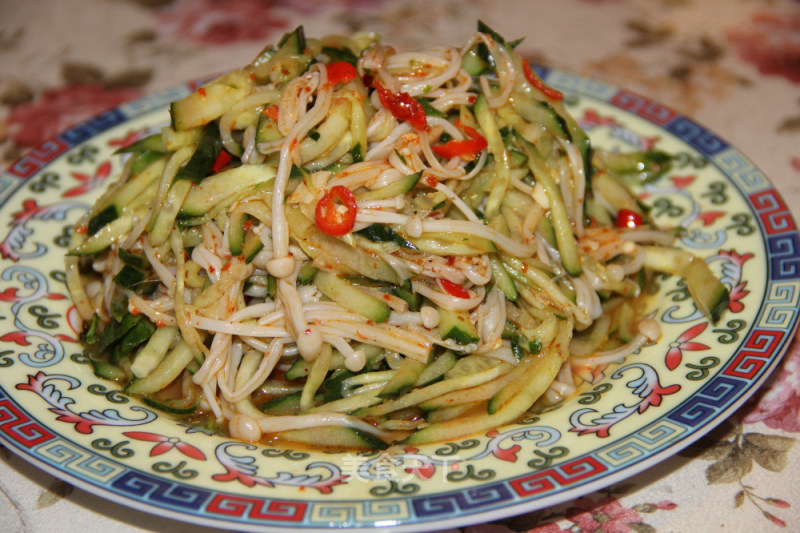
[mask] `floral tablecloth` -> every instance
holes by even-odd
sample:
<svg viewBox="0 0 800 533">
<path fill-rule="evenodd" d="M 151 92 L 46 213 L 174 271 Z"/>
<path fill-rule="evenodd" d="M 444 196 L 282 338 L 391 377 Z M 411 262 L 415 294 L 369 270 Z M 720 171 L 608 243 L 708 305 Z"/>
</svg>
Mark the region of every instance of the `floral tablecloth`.
<svg viewBox="0 0 800 533">
<path fill-rule="evenodd" d="M 651 97 L 709 127 L 746 153 L 773 181 L 797 217 L 800 211 L 794 201 L 800 194 L 800 2 L 788 0 L 566 0 L 562 1 L 464 0 L 338 0 L 325 3 L 313 0 L 41 0 L 34 2 L 0 1 L 0 168 L 65 128 L 137 96 L 246 63 L 264 45 L 301 22 L 312 35 L 371 29 L 400 49 L 438 43 L 460 43 L 472 32 L 479 17 L 508 37 L 526 36 L 518 50 L 536 62 L 609 82 Z M 782 363 L 758 396 L 711 434 L 677 456 L 640 475 L 554 508 L 464 529 L 471 532 L 533 531 L 537 532 L 800 531 L 800 445 L 800 344 L 796 340 Z M 0 523 L 4 532 L 75 531 L 111 533 L 117 531 L 203 531 L 207 529 L 156 517 L 103 500 L 48 475 L 0 447 Z"/>
</svg>

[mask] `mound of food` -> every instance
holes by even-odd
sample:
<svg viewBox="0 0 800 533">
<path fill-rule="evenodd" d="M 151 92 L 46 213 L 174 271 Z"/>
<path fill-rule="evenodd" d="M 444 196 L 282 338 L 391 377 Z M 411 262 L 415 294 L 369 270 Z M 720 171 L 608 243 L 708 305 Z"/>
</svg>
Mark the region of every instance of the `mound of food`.
<svg viewBox="0 0 800 533">
<path fill-rule="evenodd" d="M 78 222 L 66 261 L 69 291 L 85 324 L 84 338 L 98 375 L 119 381 L 127 392 L 192 423 L 207 425 L 249 442 L 273 439 L 332 447 L 382 447 L 394 442 L 414 444 L 455 439 L 516 421 L 537 403 L 553 404 L 570 395 L 594 366 L 619 360 L 660 336 L 658 323 L 644 315 L 640 295 L 654 271 L 682 275 L 697 305 L 715 321 L 728 304 L 728 292 L 701 259 L 671 246 L 675 232 L 657 229 L 629 186 L 659 177 L 670 169 L 671 157 L 661 152 L 614 153 L 597 150 L 564 105 L 562 93 L 546 85 L 511 43 L 481 23 L 464 45 L 400 53 L 368 33 L 307 39 L 301 26 L 261 52 L 251 64 L 216 78 L 170 106 L 171 124 L 123 149 L 126 159 L 122 176 Z"/>
</svg>

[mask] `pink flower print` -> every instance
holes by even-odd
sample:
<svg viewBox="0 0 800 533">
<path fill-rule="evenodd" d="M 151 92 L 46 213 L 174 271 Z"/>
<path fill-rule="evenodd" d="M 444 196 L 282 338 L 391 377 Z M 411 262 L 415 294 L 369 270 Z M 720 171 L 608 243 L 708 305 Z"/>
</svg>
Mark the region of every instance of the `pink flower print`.
<svg viewBox="0 0 800 533">
<path fill-rule="evenodd" d="M 588 498 L 583 498 L 576 501 L 577 506 L 569 508 L 566 512 L 566 518 L 574 523 L 584 532 L 627 533 L 637 531 L 628 524 L 641 524 L 641 517 L 636 510 L 623 507 L 619 501 L 615 499 L 604 498 L 596 502 Z"/>
<path fill-rule="evenodd" d="M 796 336 L 793 346 L 785 355 L 780 371 L 775 373 L 762 389 L 764 393 L 756 397 L 753 405 L 746 413 L 743 422 L 747 424 L 751 423 L 762 422 L 771 428 L 778 429 L 788 432 L 800 432 L 800 342 Z"/>
<path fill-rule="evenodd" d="M 284 30 L 288 28 L 288 21 L 277 13 L 280 2 L 255 0 L 233 0 L 224 2 L 212 0 L 178 0 L 160 11 L 159 26 L 169 33 L 188 40 L 213 45 L 221 45 L 244 41 L 263 41 L 274 36 L 277 30 Z"/>
<path fill-rule="evenodd" d="M 800 82 L 800 13 L 796 12 L 788 13 L 782 13 L 770 11 L 760 11 L 753 15 L 747 25 L 729 31 L 727 37 L 736 48 L 739 55 L 742 59 L 755 65 L 762 74 L 782 76 L 796 83 Z"/>
<path fill-rule="evenodd" d="M 18 146 L 27 147 L 36 146 L 53 137 L 59 133 L 102 112 L 140 96 L 142 91 L 128 88 L 108 89 L 96 83 L 96 85 L 72 85 L 46 90 L 36 99 L 17 106 L 11 109 L 8 118 L 13 140 Z"/>
</svg>

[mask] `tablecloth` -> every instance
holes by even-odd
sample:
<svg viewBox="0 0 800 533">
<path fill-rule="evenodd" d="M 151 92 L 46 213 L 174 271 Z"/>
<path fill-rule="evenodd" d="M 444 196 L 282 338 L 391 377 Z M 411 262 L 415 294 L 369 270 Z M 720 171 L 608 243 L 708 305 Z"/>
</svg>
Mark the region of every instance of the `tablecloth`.
<svg viewBox="0 0 800 533">
<path fill-rule="evenodd" d="M 68 127 L 132 98 L 247 63 L 265 42 L 271 42 L 300 22 L 313 35 L 372 29 L 399 49 L 444 43 L 461 44 L 480 18 L 505 36 L 526 38 L 517 50 L 538 63 L 606 81 L 650 97 L 698 121 L 742 150 L 770 177 L 797 217 L 800 191 L 800 2 L 791 0 L 603 0 L 525 1 L 503 0 L 340 0 L 325 2 L 310 0 L 44 0 L 28 2 L 1 0 L 0 5 L 0 165 L 5 166 L 29 149 Z M 795 445 L 800 428 L 800 344 L 795 340 L 778 369 L 756 397 L 713 432 L 683 452 L 644 473 L 587 496 L 541 511 L 462 529 L 471 533 L 538 532 L 800 531 L 800 446 Z M 112 533 L 117 531 L 200 532 L 207 529 L 161 518 L 109 502 L 58 480 L 0 447 L 0 523 L 6 532 L 75 531 Z"/>
</svg>

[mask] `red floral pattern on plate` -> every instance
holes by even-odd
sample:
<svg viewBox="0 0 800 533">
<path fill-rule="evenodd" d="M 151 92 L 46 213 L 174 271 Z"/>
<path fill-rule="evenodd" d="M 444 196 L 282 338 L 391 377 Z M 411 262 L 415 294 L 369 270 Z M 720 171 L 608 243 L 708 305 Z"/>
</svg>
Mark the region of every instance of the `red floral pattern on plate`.
<svg viewBox="0 0 800 533">
<path fill-rule="evenodd" d="M 739 56 L 743 59 L 756 65 L 761 74 L 770 74 L 782 76 L 796 83 L 800 83 L 800 12 L 784 13 L 761 11 L 753 15 L 750 22 L 747 26 L 737 28 L 728 32 L 728 38 L 737 49 Z"/>
</svg>

